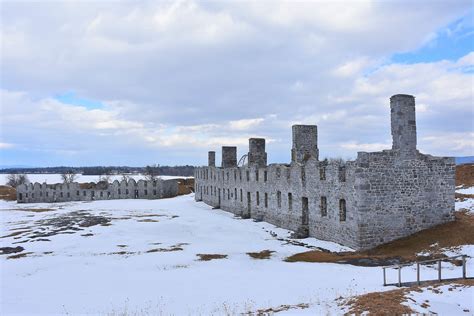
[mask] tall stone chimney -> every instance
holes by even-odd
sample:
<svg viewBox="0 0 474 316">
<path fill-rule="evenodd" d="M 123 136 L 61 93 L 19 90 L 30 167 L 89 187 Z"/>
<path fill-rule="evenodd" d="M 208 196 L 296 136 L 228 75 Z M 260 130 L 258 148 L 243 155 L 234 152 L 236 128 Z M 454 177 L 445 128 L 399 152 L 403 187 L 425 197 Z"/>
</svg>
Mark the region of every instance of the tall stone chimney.
<svg viewBox="0 0 474 316">
<path fill-rule="evenodd" d="M 416 120 L 415 101 L 415 97 L 411 95 L 398 94 L 393 96 L 390 98 L 391 116 L 391 131 L 393 143 L 392 144 L 392 150 L 396 150 L 403 154 L 412 154 L 416 153 L 417 140 L 416 133 Z"/>
<path fill-rule="evenodd" d="M 317 144 L 317 125 L 292 125 L 292 163 L 296 162 L 303 163 L 311 157 L 314 157 L 317 161 L 319 158 L 319 152 Z"/>
<path fill-rule="evenodd" d="M 236 167 L 237 165 L 237 147 L 233 146 L 223 146 L 222 149 L 222 165 L 220 165 L 224 168 Z"/>
<path fill-rule="evenodd" d="M 215 167 L 215 151 L 209 151 L 208 154 L 208 166 L 211 167 Z"/>
<path fill-rule="evenodd" d="M 259 168 L 268 166 L 267 165 L 267 154 L 265 151 L 265 139 L 263 138 L 251 138 L 250 137 L 249 142 L 248 165 L 255 165 Z"/>
</svg>

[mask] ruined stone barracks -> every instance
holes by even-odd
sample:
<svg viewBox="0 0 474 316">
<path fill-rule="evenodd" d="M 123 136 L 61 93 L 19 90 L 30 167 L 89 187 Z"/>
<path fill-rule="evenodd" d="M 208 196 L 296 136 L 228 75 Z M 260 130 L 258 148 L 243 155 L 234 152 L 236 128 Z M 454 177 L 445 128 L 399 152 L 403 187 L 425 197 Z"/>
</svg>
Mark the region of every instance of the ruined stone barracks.
<svg viewBox="0 0 474 316">
<path fill-rule="evenodd" d="M 291 164 L 267 164 L 267 155 L 265 151 L 265 138 L 250 138 L 246 165 L 237 166 L 237 147 L 222 147 L 222 167 L 215 167 L 215 152 L 210 150 L 208 167 L 195 168 L 195 199 L 214 207 L 231 212 L 242 217 L 265 221 L 280 227 L 294 231 L 297 238 L 310 237 L 336 242 L 357 250 L 370 248 L 454 219 L 455 161 L 450 157 L 436 157 L 420 153 L 416 147 L 415 97 L 401 94 L 390 97 L 392 149 L 379 152 L 358 152 L 355 161 L 329 160 L 320 161 L 317 140 L 317 125 L 292 125 Z"/>
<path fill-rule="evenodd" d="M 175 179 L 166 180 L 158 179 L 153 181 L 147 180 L 142 180 L 136 181 L 132 179 L 120 181 L 116 180 L 111 183 L 104 181 L 96 183 L 79 183 L 75 182 L 71 183 L 59 183 L 55 184 L 37 183 L 22 184 L 17 187 L 17 203 L 38 203 L 45 202 L 52 203 L 56 202 L 79 201 L 108 200 L 113 199 L 158 199 L 178 196 L 178 183 Z"/>
</svg>

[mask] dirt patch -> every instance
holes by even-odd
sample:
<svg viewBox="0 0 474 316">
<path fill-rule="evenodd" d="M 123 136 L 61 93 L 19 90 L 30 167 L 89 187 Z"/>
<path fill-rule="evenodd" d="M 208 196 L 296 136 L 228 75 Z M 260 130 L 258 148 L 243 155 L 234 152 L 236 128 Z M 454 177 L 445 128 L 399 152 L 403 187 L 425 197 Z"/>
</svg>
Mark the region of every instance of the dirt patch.
<svg viewBox="0 0 474 316">
<path fill-rule="evenodd" d="M 124 248 L 128 247 L 128 245 L 117 245 L 117 247 Z"/>
<path fill-rule="evenodd" d="M 349 308 L 348 312 L 344 315 L 359 315 L 363 314 L 386 315 L 406 315 L 416 313 L 411 308 L 402 304 L 414 299 L 409 297 L 410 292 L 421 292 L 425 290 L 430 291 L 436 294 L 443 294 L 440 288 L 441 286 L 449 284 L 448 291 L 452 291 L 457 288 L 462 287 L 469 287 L 474 286 L 474 280 L 469 279 L 466 280 L 438 282 L 435 284 L 428 286 L 415 286 L 382 292 L 377 292 L 369 293 L 347 299 L 339 298 L 338 301 L 340 306 L 344 306 Z M 424 308 L 428 308 L 430 305 L 428 300 L 419 305 Z"/>
<path fill-rule="evenodd" d="M 362 266 L 378 266 L 412 262 L 418 260 L 425 260 L 446 257 L 440 253 L 442 248 L 457 247 L 461 245 L 474 244 L 474 216 L 470 215 L 466 212 L 455 212 L 455 221 L 424 230 L 407 237 L 379 246 L 370 250 L 355 252 L 333 252 L 316 250 L 300 253 L 289 257 L 284 261 L 291 262 L 322 262 L 345 263 Z M 425 252 L 431 254 L 428 256 L 417 256 L 421 252 Z"/>
<path fill-rule="evenodd" d="M 158 220 L 150 219 L 140 219 L 142 220 L 137 220 L 137 222 L 149 222 L 147 223 L 152 222 L 159 222 Z"/>
<path fill-rule="evenodd" d="M 39 213 L 53 211 L 56 209 L 46 208 L 34 208 L 30 209 L 24 208 L 17 208 L 13 210 L 20 211 L 32 212 Z"/>
<path fill-rule="evenodd" d="M 223 259 L 227 258 L 227 255 L 217 254 L 198 254 L 196 255 L 200 258 L 197 260 L 202 261 L 208 261 L 216 259 Z"/>
<path fill-rule="evenodd" d="M 162 252 L 166 252 L 181 251 L 184 249 L 180 247 L 172 247 L 168 248 L 157 248 L 151 249 L 145 252 L 147 253 Z"/>
<path fill-rule="evenodd" d="M 86 237 L 90 237 L 95 235 L 91 233 L 86 233 L 88 234 L 83 234 L 80 236 Z"/>
<path fill-rule="evenodd" d="M 138 215 L 134 215 L 132 216 L 140 218 L 143 217 L 164 217 L 168 215 L 158 214 L 140 214 Z"/>
<path fill-rule="evenodd" d="M 455 196 L 456 202 L 463 202 L 468 199 L 474 199 L 474 194 L 469 194 L 455 193 Z"/>
<path fill-rule="evenodd" d="M 286 311 L 294 309 L 304 309 L 309 308 L 309 304 L 303 303 L 299 303 L 301 304 L 291 305 L 281 305 L 277 307 L 275 307 L 264 309 L 257 310 L 256 312 L 251 312 L 245 314 L 247 315 L 258 315 L 256 316 L 272 315 L 275 313 Z"/>
<path fill-rule="evenodd" d="M 464 165 L 460 165 L 456 166 L 456 186 L 461 186 L 465 188 L 474 186 L 474 164 L 462 164 Z"/>
<path fill-rule="evenodd" d="M 12 187 L 4 185 L 0 185 L 0 200 L 15 201 L 16 201 L 16 189 Z"/>
<path fill-rule="evenodd" d="M 18 247 L 1 247 L 0 250 L 0 255 L 16 253 L 24 251 L 24 248 L 20 246 L 16 246 Z"/>
<path fill-rule="evenodd" d="M 27 257 L 29 254 L 33 254 L 33 252 L 23 252 L 25 253 L 15 254 L 17 255 L 8 256 L 7 259 L 17 259 Z"/>
<path fill-rule="evenodd" d="M 31 232 L 31 230 L 22 230 L 20 231 L 16 231 L 8 235 L 7 235 L 0 237 L 0 238 L 4 238 L 13 237 L 26 233 Z"/>
<path fill-rule="evenodd" d="M 274 251 L 268 250 L 262 250 L 264 251 L 256 252 L 249 252 L 246 254 L 255 259 L 269 259 Z"/>
</svg>

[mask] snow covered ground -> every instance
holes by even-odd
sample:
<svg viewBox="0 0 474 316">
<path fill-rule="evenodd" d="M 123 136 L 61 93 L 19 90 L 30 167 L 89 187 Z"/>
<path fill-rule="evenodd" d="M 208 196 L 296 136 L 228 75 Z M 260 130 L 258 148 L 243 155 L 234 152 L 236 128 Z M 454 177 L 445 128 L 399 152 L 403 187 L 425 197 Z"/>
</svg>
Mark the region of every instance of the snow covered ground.
<svg viewBox="0 0 474 316">
<path fill-rule="evenodd" d="M 27 174 L 29 181 L 33 183 L 36 182 L 43 183 L 45 182 L 49 184 L 61 183 L 63 182 L 61 178 L 60 174 Z M 84 183 L 89 182 L 99 182 L 99 176 L 87 175 L 78 175 L 76 182 Z M 0 185 L 6 184 L 8 174 L 0 174 Z M 164 175 L 159 177 L 165 180 L 177 178 L 187 178 L 189 177 L 169 176 Z M 122 181 L 122 175 L 111 175 L 110 178 L 112 182 L 115 180 Z M 137 180 L 144 179 L 144 175 L 137 174 L 139 175 L 129 175 L 130 178 Z"/>
<path fill-rule="evenodd" d="M 26 256 L 14 259 L 6 259 L 17 254 L 0 255 L 0 314 L 50 315 L 54 314 L 167 315 L 209 315 L 236 314 L 289 305 L 289 309 L 278 314 L 339 314 L 343 312 L 335 299 L 371 292 L 394 289 L 382 286 L 382 271 L 380 267 L 360 267 L 344 264 L 320 263 L 289 263 L 282 260 L 290 255 L 308 250 L 315 246 L 333 251 L 350 250 L 337 244 L 308 237 L 299 245 L 289 243 L 289 231 L 261 222 L 236 218 L 231 214 L 194 201 L 192 195 L 162 200 L 119 200 L 49 204 L 17 204 L 13 202 L 0 201 L 0 247 L 23 247 Z M 445 297 L 436 294 L 436 303 L 429 309 L 436 312 L 441 303 L 443 309 L 452 305 L 453 314 L 465 314 L 464 309 L 474 310 L 471 289 L 458 289 Z M 269 259 L 253 259 L 247 252 L 274 251 Z M 200 262 L 198 254 L 219 254 L 227 258 Z M 459 274 L 461 269 L 446 264 L 443 271 L 446 276 Z M 435 297 L 429 291 L 412 295 L 421 304 L 428 297 Z M 425 267 L 421 274 L 425 277 L 436 275 L 435 267 Z M 414 276 L 414 268 L 406 268 L 403 272 L 406 277 Z M 469 259 L 468 276 L 474 273 L 473 260 Z M 396 271 L 388 271 L 389 281 L 396 279 Z M 474 256 L 473 246 L 461 250 Z M 40 213 L 37 209 L 52 209 Z"/>
</svg>

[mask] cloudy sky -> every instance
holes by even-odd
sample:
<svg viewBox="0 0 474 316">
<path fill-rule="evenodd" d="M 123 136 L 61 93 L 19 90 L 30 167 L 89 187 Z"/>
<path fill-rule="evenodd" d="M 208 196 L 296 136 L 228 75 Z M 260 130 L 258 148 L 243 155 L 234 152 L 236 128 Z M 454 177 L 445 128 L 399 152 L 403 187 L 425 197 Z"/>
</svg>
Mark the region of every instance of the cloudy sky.
<svg viewBox="0 0 474 316">
<path fill-rule="evenodd" d="M 357 151 L 375 151 L 391 147 L 389 97 L 396 93 L 414 94 L 417 102 L 418 147 L 423 152 L 439 155 L 459 156 L 474 155 L 474 10 L 472 1 L 419 1 L 340 1 L 336 2 L 222 1 L 217 2 L 179 1 L 1 1 L 0 165 L 52 166 L 57 165 L 86 165 L 205 164 L 208 150 L 219 150 L 222 145 L 239 145 L 239 156 L 248 151 L 248 137 L 266 137 L 270 163 L 290 161 L 291 124 L 318 124 L 320 157 L 354 158 Z"/>
</svg>

